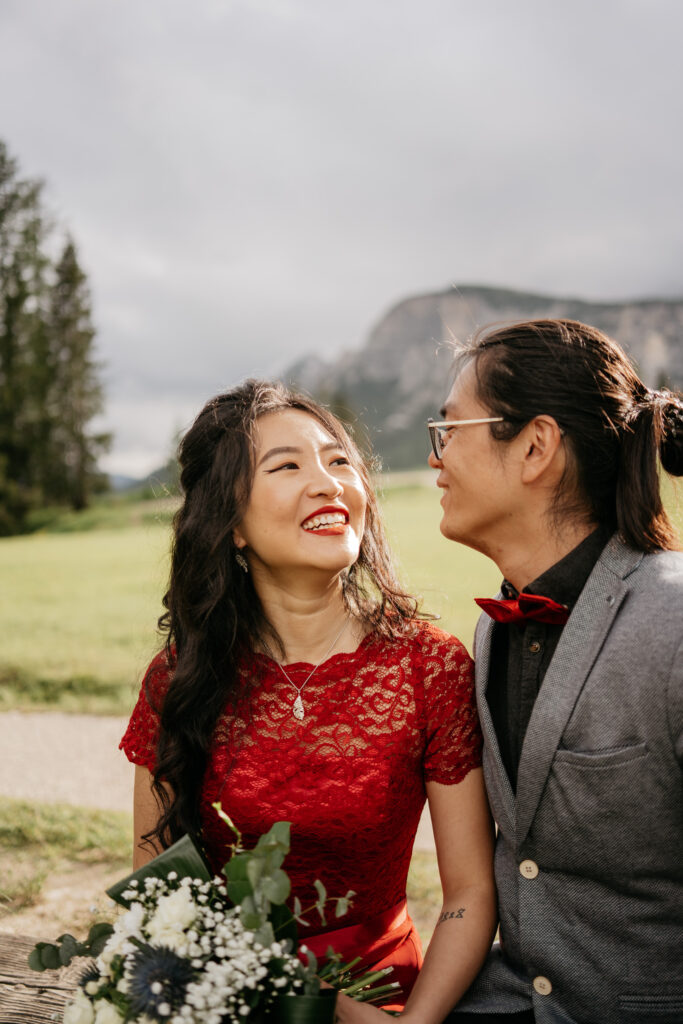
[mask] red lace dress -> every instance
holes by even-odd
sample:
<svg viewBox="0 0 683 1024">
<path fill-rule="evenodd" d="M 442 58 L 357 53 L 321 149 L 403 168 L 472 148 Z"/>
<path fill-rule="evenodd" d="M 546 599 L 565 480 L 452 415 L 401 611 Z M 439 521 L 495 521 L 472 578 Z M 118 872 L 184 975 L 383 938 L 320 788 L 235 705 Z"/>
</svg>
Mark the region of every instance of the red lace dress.
<svg viewBox="0 0 683 1024">
<path fill-rule="evenodd" d="M 459 641 L 428 623 L 418 622 L 415 635 L 389 641 L 372 631 L 354 653 L 336 654 L 319 666 L 302 692 L 306 716 L 300 722 L 291 714 L 296 693 L 274 661 L 257 653 L 240 670 L 240 684 L 216 726 L 201 797 L 203 839 L 211 866 L 219 872 L 232 837 L 210 806 L 218 800 L 240 829 L 248 847 L 277 820 L 291 821 L 291 851 L 285 864 L 293 891 L 305 908 L 316 900 L 312 882 L 319 877 L 330 896 L 342 896 L 350 889 L 356 892 L 350 912 L 340 922 L 355 948 L 352 955 L 366 954 L 367 965 L 392 962 L 405 992 L 410 988 L 421 962 L 419 940 L 405 911 L 405 887 L 413 843 L 425 800 L 425 781 L 456 784 L 480 763 L 481 740 L 474 699 L 472 661 Z M 154 770 L 160 707 L 171 678 L 162 653 L 150 665 L 121 745 L 130 761 Z M 300 662 L 285 667 L 297 685 L 304 681 L 313 666 Z M 305 941 L 316 952 L 325 952 L 328 934 L 317 946 L 306 930 Z"/>
</svg>

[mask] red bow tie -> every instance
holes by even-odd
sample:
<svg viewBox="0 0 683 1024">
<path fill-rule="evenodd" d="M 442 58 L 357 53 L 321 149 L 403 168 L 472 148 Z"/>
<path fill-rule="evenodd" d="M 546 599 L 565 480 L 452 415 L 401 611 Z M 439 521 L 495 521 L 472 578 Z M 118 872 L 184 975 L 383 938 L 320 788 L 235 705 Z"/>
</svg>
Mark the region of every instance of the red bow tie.
<svg viewBox="0 0 683 1024">
<path fill-rule="evenodd" d="M 498 600 L 490 599 L 475 599 L 476 604 L 493 619 L 498 622 L 507 623 L 530 621 L 536 621 L 544 623 L 564 625 L 567 621 L 570 613 L 568 607 L 543 596 L 529 593 L 520 593 L 517 599 Z"/>
</svg>

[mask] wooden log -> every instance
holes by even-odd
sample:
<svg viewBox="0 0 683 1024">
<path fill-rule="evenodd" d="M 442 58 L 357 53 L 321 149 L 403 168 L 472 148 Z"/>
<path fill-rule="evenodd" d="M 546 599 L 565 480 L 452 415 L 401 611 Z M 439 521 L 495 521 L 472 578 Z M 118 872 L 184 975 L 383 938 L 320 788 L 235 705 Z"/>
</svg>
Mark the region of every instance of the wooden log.
<svg viewBox="0 0 683 1024">
<path fill-rule="evenodd" d="M 74 992 L 86 961 L 80 960 L 69 966 L 56 971 L 35 972 L 28 965 L 29 954 L 39 939 L 27 936 L 20 936 L 0 931 L 0 1024 L 54 1024 L 61 1019 L 65 1004 Z"/>
</svg>

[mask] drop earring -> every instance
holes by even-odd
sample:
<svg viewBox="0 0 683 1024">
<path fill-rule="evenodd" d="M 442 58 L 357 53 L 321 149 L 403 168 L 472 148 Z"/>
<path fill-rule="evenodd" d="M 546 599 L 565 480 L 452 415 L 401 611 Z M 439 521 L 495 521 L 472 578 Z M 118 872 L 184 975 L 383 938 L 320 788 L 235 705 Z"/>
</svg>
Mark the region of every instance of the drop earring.
<svg viewBox="0 0 683 1024">
<path fill-rule="evenodd" d="M 234 558 L 239 566 L 245 573 L 249 573 L 249 567 L 246 559 L 243 554 L 238 550 Z"/>
</svg>

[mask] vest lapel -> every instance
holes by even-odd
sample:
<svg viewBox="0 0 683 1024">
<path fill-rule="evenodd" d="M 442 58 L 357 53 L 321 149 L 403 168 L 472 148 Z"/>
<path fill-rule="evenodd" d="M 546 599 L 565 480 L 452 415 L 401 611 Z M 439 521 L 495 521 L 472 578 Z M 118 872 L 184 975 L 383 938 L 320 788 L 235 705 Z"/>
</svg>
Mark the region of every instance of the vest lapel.
<svg viewBox="0 0 683 1024">
<path fill-rule="evenodd" d="M 518 774 L 516 809 L 516 841 L 519 849 L 527 836 L 540 801 L 556 750 L 582 689 L 629 588 L 624 579 L 641 560 L 642 554 L 628 548 L 616 539 L 612 538 L 597 563 L 565 627 L 535 703 L 523 745 Z"/>
<path fill-rule="evenodd" d="M 475 676 L 479 717 L 484 739 L 484 776 L 492 812 L 499 827 L 507 834 L 511 834 L 514 828 L 515 814 L 515 797 L 502 758 L 486 695 L 488 687 L 493 630 L 495 623 L 484 613 L 479 621 L 476 633 L 475 668 Z"/>
</svg>

